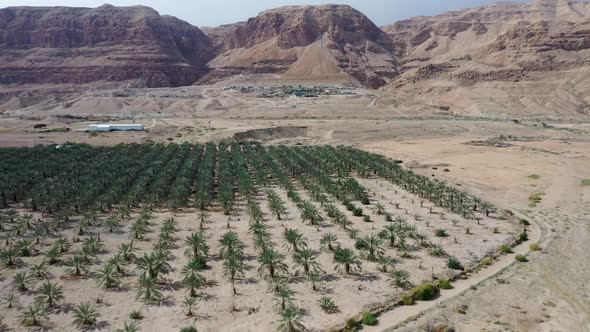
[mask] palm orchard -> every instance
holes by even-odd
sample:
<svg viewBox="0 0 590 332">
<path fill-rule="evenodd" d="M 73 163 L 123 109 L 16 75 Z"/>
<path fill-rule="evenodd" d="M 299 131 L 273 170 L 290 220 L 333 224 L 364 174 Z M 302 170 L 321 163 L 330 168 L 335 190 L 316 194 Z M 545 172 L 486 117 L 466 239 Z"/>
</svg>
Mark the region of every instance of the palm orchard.
<svg viewBox="0 0 590 332">
<path fill-rule="evenodd" d="M 261 296 L 272 298 L 275 328 L 287 331 L 302 330 L 307 316 L 318 308 L 326 315 L 338 316 L 338 300 L 326 295 L 327 284 L 339 296 L 339 285 L 370 275 L 386 283 L 393 290 L 405 290 L 413 284 L 411 274 L 400 266 L 419 255 L 429 258 L 424 261 L 454 262 L 447 267 L 449 271 L 463 265 L 443 249 L 442 240 L 423 219 L 461 219 L 464 227 L 481 228 L 480 221 L 495 213 L 493 206 L 444 182 L 417 174 L 394 161 L 349 147 L 291 147 L 233 143 L 217 145 L 121 145 L 113 147 L 93 147 L 82 145 L 0 150 L 0 232 L 2 239 L 3 284 L 10 284 L 12 291 L 2 295 L 5 306 L 18 317 L 17 323 L 27 326 L 47 326 L 55 315 L 63 315 L 63 306 L 74 305 L 68 322 L 82 329 L 99 324 L 103 316 L 99 305 L 89 300 L 69 304 L 66 290 L 79 280 L 95 280 L 95 286 L 109 294 L 134 292 L 136 304 L 149 309 L 165 302 L 183 312 L 187 322 L 198 322 L 212 300 L 208 294 L 212 289 L 229 289 L 231 315 L 239 315 L 244 298 L 253 291 L 252 283 L 265 285 Z M 135 314 L 121 319 L 123 330 L 140 329 L 141 321 Z M 395 201 L 378 193 L 381 188 L 394 191 L 403 197 Z M 363 183 L 378 180 L 381 187 L 368 189 Z M 310 305 L 309 299 L 300 293 L 309 291 L 317 300 Z M 420 210 L 421 216 L 408 213 L 409 208 Z M 34 294 L 34 301 L 25 300 L 24 294 Z"/>
</svg>

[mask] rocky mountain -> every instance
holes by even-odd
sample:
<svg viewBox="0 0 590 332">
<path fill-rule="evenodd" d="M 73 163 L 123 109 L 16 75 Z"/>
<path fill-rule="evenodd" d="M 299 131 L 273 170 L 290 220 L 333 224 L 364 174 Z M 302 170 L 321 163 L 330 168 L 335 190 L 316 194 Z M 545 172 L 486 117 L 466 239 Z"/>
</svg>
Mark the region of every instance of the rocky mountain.
<svg viewBox="0 0 590 332">
<path fill-rule="evenodd" d="M 587 114 L 590 110 L 590 92 L 588 75 L 590 54 L 590 3 L 581 1 L 553 0 L 537 0 L 529 3 L 498 3 L 487 6 L 450 12 L 436 16 L 411 18 L 382 28 L 391 38 L 397 51 L 396 55 L 401 59 L 400 76 L 390 84 L 388 90 L 413 96 L 422 103 L 439 106 L 452 106 L 474 116 L 503 113 L 505 117 L 517 109 L 521 112 L 531 114 L 550 114 L 557 108 L 562 115 Z"/>
<path fill-rule="evenodd" d="M 237 74 L 250 73 L 280 74 L 283 79 L 296 79 L 339 80 L 352 79 L 370 87 L 380 87 L 397 74 L 397 60 L 393 55 L 394 49 L 391 39 L 379 28 L 364 15 L 351 7 L 342 5 L 284 7 L 266 11 L 246 22 L 215 29 L 205 30 L 217 46 L 219 55 L 209 63 L 213 71 L 205 79 L 213 80 Z"/>
<path fill-rule="evenodd" d="M 153 9 L 141 6 L 129 7 L 116 7 L 106 5 L 96 8 L 36 7 L 12 7 L 0 9 L 0 85 L 42 84 L 82 84 L 94 82 L 111 83 L 124 83 L 130 86 L 155 87 L 190 85 L 208 71 L 207 63 L 214 55 L 211 42 L 198 28 L 173 17 L 161 16 Z"/>
</svg>

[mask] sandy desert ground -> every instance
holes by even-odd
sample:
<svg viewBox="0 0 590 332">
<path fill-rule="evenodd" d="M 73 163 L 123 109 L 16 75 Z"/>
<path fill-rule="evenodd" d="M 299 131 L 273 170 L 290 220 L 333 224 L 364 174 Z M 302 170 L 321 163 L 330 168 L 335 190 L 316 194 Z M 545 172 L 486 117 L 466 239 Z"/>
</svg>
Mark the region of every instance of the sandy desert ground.
<svg viewBox="0 0 590 332">
<path fill-rule="evenodd" d="M 437 305 L 425 305 L 414 312 L 392 310 L 375 330 L 430 331 L 433 327 L 452 326 L 458 331 L 490 330 L 535 331 L 586 331 L 590 325 L 590 290 L 585 278 L 590 265 L 587 253 L 590 241 L 590 189 L 583 180 L 590 179 L 590 120 L 583 118 L 560 119 L 540 118 L 471 118 L 439 113 L 434 109 L 425 109 L 413 116 L 392 110 L 393 106 L 383 106 L 378 92 L 358 91 L 356 96 L 271 99 L 245 96 L 216 87 L 197 87 L 200 97 L 192 107 L 179 107 L 177 112 L 161 112 L 158 107 L 141 107 L 140 98 L 125 101 L 123 107 L 96 97 L 84 98 L 76 102 L 72 108 L 54 107 L 32 112 L 8 111 L 0 119 L 0 146 L 28 146 L 71 141 L 102 145 L 145 141 L 190 142 L 254 140 L 270 144 L 345 144 L 400 160 L 417 172 L 442 178 L 505 209 L 530 219 L 538 233 L 541 252 L 527 252 L 529 263 L 516 263 L 512 259 L 503 261 L 504 266 L 465 283 L 449 296 L 443 295 Z M 112 133 L 92 135 L 82 131 L 87 124 L 108 119 L 128 123 L 131 110 L 135 113 L 132 117 L 150 129 L 144 133 Z M 226 304 L 224 285 L 219 283 L 219 292 L 207 291 L 219 297 L 216 312 L 221 313 Z M 47 123 L 49 128 L 71 128 L 70 132 L 43 132 L 31 128 L 36 123 Z M 184 233 L 190 229 L 190 212 L 177 215 Z M 312 316 L 308 323 L 312 326 L 327 327 L 326 317 Z M 335 282 L 340 287 L 354 289 L 360 281 L 346 279 Z M 385 299 L 379 280 L 371 291 L 372 297 Z M 535 193 L 544 193 L 540 204 L 532 204 L 530 198 Z M 268 297 L 257 304 L 246 303 L 242 305 L 269 308 Z M 367 302 L 358 301 L 345 309 L 351 312 Z M 107 302 L 123 300 L 124 294 L 112 294 Z M 375 183 L 367 182 L 380 195 L 388 196 Z M 245 285 L 244 294 L 263 285 Z M 164 102 L 157 98 L 143 98 L 144 103 Z M 215 321 L 205 323 L 205 329 L 216 326 Z M 71 118 L 71 114 L 85 115 L 89 118 Z M 158 308 L 169 314 L 176 314 L 169 308 Z M 252 328 L 261 322 L 256 320 L 248 323 Z M 93 284 L 93 293 L 85 296 L 99 296 Z M 315 230 L 306 230 L 311 240 Z M 341 302 L 347 297 L 336 294 Z"/>
</svg>

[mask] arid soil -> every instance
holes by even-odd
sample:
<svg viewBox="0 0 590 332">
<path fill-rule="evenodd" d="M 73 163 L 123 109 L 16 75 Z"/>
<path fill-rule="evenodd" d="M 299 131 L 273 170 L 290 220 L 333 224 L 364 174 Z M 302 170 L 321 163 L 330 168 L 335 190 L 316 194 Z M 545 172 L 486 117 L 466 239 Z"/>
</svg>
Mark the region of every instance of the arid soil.
<svg viewBox="0 0 590 332">
<path fill-rule="evenodd" d="M 464 293 L 414 317 L 390 330 L 410 331 L 425 330 L 438 326 L 453 326 L 457 331 L 490 330 L 536 331 L 587 331 L 590 323 L 590 305 L 585 294 L 589 293 L 585 280 L 589 261 L 583 253 L 588 249 L 588 225 L 590 194 L 588 187 L 582 185 L 582 180 L 590 176 L 589 142 L 567 143 L 551 140 L 532 142 L 520 142 L 509 148 L 481 147 L 471 147 L 467 149 L 458 141 L 443 141 L 426 139 L 408 142 L 382 142 L 365 146 L 372 151 L 380 151 L 387 155 L 412 156 L 419 164 L 449 163 L 452 171 L 443 175 L 450 180 L 456 181 L 503 206 L 513 209 L 533 220 L 540 229 L 542 251 L 529 254 L 530 263 L 516 263 L 495 276 L 477 284 L 476 289 L 470 289 Z M 529 197 L 534 190 L 546 193 L 542 201 L 537 207 L 531 207 Z M 539 174 L 538 180 L 529 176 Z"/>
</svg>

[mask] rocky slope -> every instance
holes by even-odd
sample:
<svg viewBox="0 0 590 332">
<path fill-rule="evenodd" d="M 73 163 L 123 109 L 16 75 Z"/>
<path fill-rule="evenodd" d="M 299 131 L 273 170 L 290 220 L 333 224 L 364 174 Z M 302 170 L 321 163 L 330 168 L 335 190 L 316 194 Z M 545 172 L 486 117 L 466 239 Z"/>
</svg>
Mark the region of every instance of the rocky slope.
<svg viewBox="0 0 590 332">
<path fill-rule="evenodd" d="M 339 80 L 351 78 L 369 87 L 380 87 L 397 74 L 397 62 L 393 54 L 394 48 L 390 38 L 363 14 L 348 6 L 340 5 L 285 7 L 266 11 L 246 22 L 222 28 L 205 30 L 215 42 L 220 53 L 210 64 L 213 70 L 206 78 L 211 80 L 243 73 L 267 73 L 279 74 L 286 79 L 298 79 Z"/>
<path fill-rule="evenodd" d="M 389 91 L 411 95 L 426 104 L 452 106 L 476 117 L 499 113 L 506 117 L 516 108 L 531 114 L 587 114 L 590 110 L 590 92 L 588 76 L 590 53 L 590 3 L 564 0 L 538 0 L 530 3 L 498 3 L 483 7 L 451 12 L 432 17 L 418 17 L 398 22 L 382 28 L 392 39 L 402 61 L 401 74 L 389 87 Z"/>
<path fill-rule="evenodd" d="M 156 87 L 190 85 L 208 71 L 206 64 L 214 55 L 210 40 L 197 28 L 173 17 L 161 16 L 153 9 L 141 6 L 129 7 L 116 7 L 106 5 L 96 8 L 36 7 L 13 7 L 0 9 L 0 85 L 42 84 L 82 84 L 94 82 L 111 83 L 125 83 L 131 86 Z"/>
</svg>

